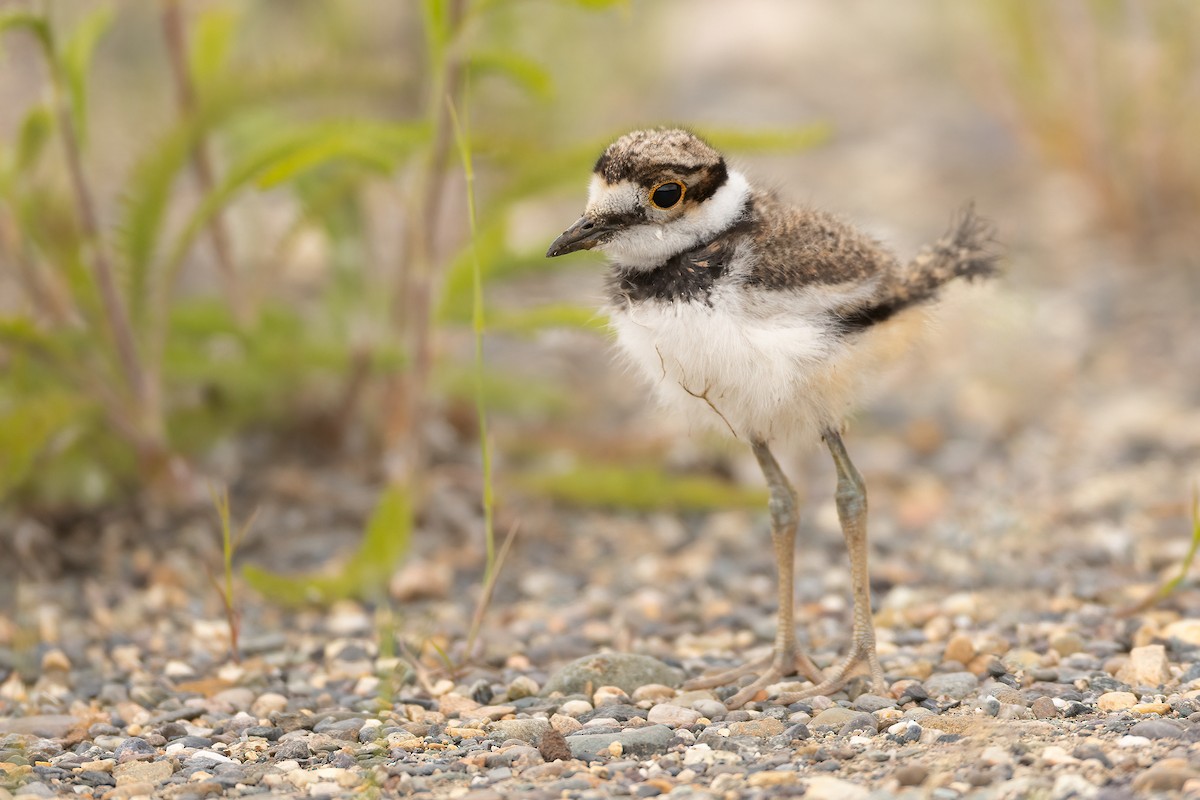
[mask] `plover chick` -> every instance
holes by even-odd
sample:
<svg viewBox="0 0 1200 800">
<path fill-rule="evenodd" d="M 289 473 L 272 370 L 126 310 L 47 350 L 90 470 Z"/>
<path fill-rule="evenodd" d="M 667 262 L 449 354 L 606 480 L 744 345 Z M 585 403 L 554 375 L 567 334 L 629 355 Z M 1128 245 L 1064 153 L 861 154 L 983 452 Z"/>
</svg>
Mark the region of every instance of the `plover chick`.
<svg viewBox="0 0 1200 800">
<path fill-rule="evenodd" d="M 704 140 L 682 129 L 632 131 L 611 144 L 596 161 L 585 213 L 548 247 L 549 258 L 593 248 L 609 255 L 608 309 L 619 347 L 654 386 L 663 404 L 674 413 L 722 428 L 750 444 L 770 488 L 769 514 L 778 574 L 778 626 L 772 654 L 737 668 L 689 682 L 689 688 L 712 688 L 756 676 L 726 703 L 733 708 L 743 705 L 768 685 L 798 673 L 814 684 L 802 692 L 779 698 L 780 703 L 840 689 L 857 668 L 865 667 L 877 692 L 887 687 L 877 654 L 869 594 L 866 488 L 842 441 L 843 420 L 869 377 L 905 348 L 923 325 L 926 307 L 953 278 L 990 276 L 996 269 L 989 226 L 967 206 L 944 237 L 904 264 L 868 236 L 825 212 L 788 205 L 773 192 L 753 185 Z M 822 438 L 832 457 L 837 476 L 836 505 L 850 558 L 854 608 L 850 654 L 824 674 L 797 646 L 793 616 L 794 542 L 798 518 L 797 497 L 771 450 Z"/>
</svg>

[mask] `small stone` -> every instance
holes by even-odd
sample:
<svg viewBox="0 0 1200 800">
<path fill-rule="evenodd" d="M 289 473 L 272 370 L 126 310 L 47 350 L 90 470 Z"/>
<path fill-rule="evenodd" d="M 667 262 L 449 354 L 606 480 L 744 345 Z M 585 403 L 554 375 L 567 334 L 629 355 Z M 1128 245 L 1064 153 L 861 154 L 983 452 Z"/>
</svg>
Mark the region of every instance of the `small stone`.
<svg viewBox="0 0 1200 800">
<path fill-rule="evenodd" d="M 1186 618 L 1168 624 L 1162 631 L 1162 637 L 1168 639 L 1176 639 L 1186 644 L 1194 646 L 1200 646 L 1200 619 L 1194 618 Z"/>
<path fill-rule="evenodd" d="M 1111 712 L 1118 711 L 1130 708 L 1137 703 L 1137 698 L 1132 692 L 1118 691 L 1103 693 L 1098 697 L 1096 703 L 1097 707 L 1100 711 Z"/>
<path fill-rule="evenodd" d="M 118 787 L 133 783 L 148 783 L 156 785 L 170 778 L 174 772 L 169 761 L 155 761 L 151 762 L 135 761 L 119 765 L 112 771 Z"/>
<path fill-rule="evenodd" d="M 553 714 L 550 718 L 550 723 L 553 728 L 564 735 L 569 735 L 583 729 L 584 726 L 576 718 L 560 714 Z"/>
<path fill-rule="evenodd" d="M 778 719 L 771 717 L 764 717 L 754 720 L 728 723 L 729 737 L 747 736 L 761 739 L 780 734 L 785 730 L 784 724 Z"/>
<path fill-rule="evenodd" d="M 996 745 L 992 745 L 985 748 L 980 754 L 979 759 L 982 764 L 989 766 L 996 766 L 1011 765 L 1013 761 L 1012 757 L 1006 749 Z"/>
<path fill-rule="evenodd" d="M 1048 719 L 1057 718 L 1059 715 L 1058 709 L 1055 704 L 1053 698 L 1043 696 L 1035 699 L 1031 705 L 1031 709 L 1035 718 L 1040 719 Z"/>
<path fill-rule="evenodd" d="M 1148 739 L 1162 739 L 1183 738 L 1183 726 L 1171 720 L 1159 719 L 1146 719 L 1132 726 L 1129 730 L 1129 735 L 1137 737 L 1144 737 Z"/>
<path fill-rule="evenodd" d="M 216 693 L 208 700 L 207 707 L 224 712 L 242 711 L 250 709 L 256 698 L 253 690 L 245 687 L 232 687 Z"/>
<path fill-rule="evenodd" d="M 839 730 L 847 723 L 862 713 L 855 710 L 838 706 L 833 706 L 822 711 L 815 716 L 808 725 L 812 730 Z"/>
<path fill-rule="evenodd" d="M 573 757 L 571 749 L 562 733 L 552 728 L 539 738 L 538 749 L 542 757 L 547 763 L 562 760 L 569 760 Z"/>
<path fill-rule="evenodd" d="M 1165 715 L 1170 714 L 1173 710 L 1169 704 L 1165 703 L 1137 703 L 1129 708 L 1130 713 L 1141 715 Z"/>
<path fill-rule="evenodd" d="M 723 717 L 728 713 L 728 709 L 725 704 L 717 700 L 705 698 L 700 698 L 691 703 L 691 707 L 705 717 L 711 720 L 719 717 Z"/>
<path fill-rule="evenodd" d="M 775 787 L 793 785 L 799 782 L 799 774 L 794 771 L 772 770 L 766 770 L 749 775 L 747 781 L 749 786 L 759 788 Z"/>
<path fill-rule="evenodd" d="M 525 675 L 522 675 L 515 678 L 509 685 L 507 689 L 507 699 L 510 701 L 532 696 L 537 695 L 540 688 L 535 680 Z"/>
<path fill-rule="evenodd" d="M 677 727 L 694 724 L 701 716 L 700 712 L 667 703 L 661 703 L 652 707 L 648 712 L 647 719 L 651 724 L 663 724 L 672 727 Z"/>
<path fill-rule="evenodd" d="M 934 698 L 944 696 L 957 700 L 961 700 L 975 692 L 978 686 L 978 680 L 972 672 L 954 672 L 950 673 L 935 674 L 923 682 L 924 687 L 929 696 Z"/>
<path fill-rule="evenodd" d="M 943 661 L 954 661 L 964 665 L 970 663 L 977 653 L 972 638 L 960 632 L 950 637 L 946 645 L 943 655 Z"/>
<path fill-rule="evenodd" d="M 272 692 L 268 692 L 261 695 L 253 701 L 250 707 L 251 713 L 260 719 L 267 718 L 273 713 L 280 713 L 286 711 L 288 704 L 288 698 L 281 694 Z"/>
<path fill-rule="evenodd" d="M 1182 789 L 1187 781 L 1200 777 L 1200 772 L 1186 767 L 1172 767 L 1158 764 L 1137 775 L 1132 784 L 1133 792 L 1140 793 L 1178 791 Z"/>
<path fill-rule="evenodd" d="M 893 772 L 893 776 L 901 786 L 919 786 L 923 784 L 928 776 L 928 769 L 924 766 L 918 763 L 911 763 L 899 767 Z"/>
<path fill-rule="evenodd" d="M 134 760 L 145 760 L 157 756 L 157 749 L 151 746 L 146 740 L 139 737 L 127 737 L 114 751 L 114 757 L 119 764 Z"/>
<path fill-rule="evenodd" d="M 1150 739 L 1144 736 L 1138 735 L 1125 735 L 1118 739 L 1116 745 L 1121 748 L 1132 749 L 1142 748 L 1150 744 Z"/>
<path fill-rule="evenodd" d="M 870 794 L 867 788 L 845 780 L 825 775 L 816 775 L 808 778 L 806 782 L 806 790 L 804 796 L 807 800 L 866 800 Z"/>
<path fill-rule="evenodd" d="M 478 710 L 481 705 L 472 698 L 466 697 L 455 692 L 450 692 L 438 698 L 437 703 L 438 711 L 448 717 L 465 718 L 469 713 Z"/>
<path fill-rule="evenodd" d="M 628 729 L 619 733 L 607 734 L 577 734 L 566 739 L 574 758 L 594 758 L 601 753 L 608 753 L 609 744 L 620 742 L 623 755 L 639 758 L 665 752 L 673 734 L 671 729 L 662 725 L 649 725 L 645 727 Z"/>
<path fill-rule="evenodd" d="M 534 744 L 540 740 L 552 727 L 546 719 L 533 718 L 526 719 L 502 720 L 490 723 L 488 727 L 488 739 L 502 741 L 515 738 Z"/>
<path fill-rule="evenodd" d="M 1131 649 L 1129 661 L 1117 671 L 1115 678 L 1132 686 L 1148 686 L 1157 687 L 1168 683 L 1171 679 L 1168 659 L 1164 645 L 1148 645 L 1141 647 Z"/>
<path fill-rule="evenodd" d="M 71 663 L 69 659 L 63 651 L 54 647 L 44 653 L 41 660 L 41 668 L 43 672 L 68 672 L 71 668 Z"/>
<path fill-rule="evenodd" d="M 36 736 L 40 738 L 51 739 L 60 739 L 65 737 L 71 729 L 83 720 L 71 715 L 31 715 L 22 717 L 0 717 L 0 734 L 7 733 Z"/>
<path fill-rule="evenodd" d="M 570 700 L 562 704 L 559 708 L 559 713 L 573 717 L 578 717 L 592 711 L 593 707 L 590 702 L 583 700 Z"/>
<path fill-rule="evenodd" d="M 1050 637 L 1049 642 L 1049 646 L 1056 651 L 1062 657 L 1066 657 L 1075 653 L 1081 652 L 1084 648 L 1084 643 L 1081 637 L 1076 633 L 1067 631 L 1058 633 Z"/>
<path fill-rule="evenodd" d="M 1044 748 L 1040 755 L 1041 759 L 1049 766 L 1058 766 L 1078 763 L 1078 759 L 1066 752 L 1066 750 L 1060 746 L 1056 745 L 1051 745 Z"/>
<path fill-rule="evenodd" d="M 311 757 L 311 751 L 306 741 L 298 738 L 284 741 L 280 743 L 275 753 L 276 758 L 280 760 L 286 760 L 293 759 L 297 761 L 305 760 Z"/>
<path fill-rule="evenodd" d="M 631 693 L 632 700 L 636 703 L 647 701 L 660 703 L 675 697 L 677 691 L 673 688 L 662 684 L 655 684 L 651 683 L 638 687 Z"/>
<path fill-rule="evenodd" d="M 650 656 L 622 653 L 608 653 L 583 657 L 565 666 L 552 676 L 545 686 L 545 693 L 561 692 L 563 695 L 594 692 L 597 687 L 608 685 L 620 687 L 626 694 L 648 684 L 658 684 L 677 687 L 682 681 L 682 672 Z"/>
<path fill-rule="evenodd" d="M 869 693 L 865 693 L 858 696 L 854 701 L 854 708 L 860 711 L 872 713 L 885 709 L 894 708 L 896 705 L 896 701 L 890 697 L 886 697 Z"/>
</svg>

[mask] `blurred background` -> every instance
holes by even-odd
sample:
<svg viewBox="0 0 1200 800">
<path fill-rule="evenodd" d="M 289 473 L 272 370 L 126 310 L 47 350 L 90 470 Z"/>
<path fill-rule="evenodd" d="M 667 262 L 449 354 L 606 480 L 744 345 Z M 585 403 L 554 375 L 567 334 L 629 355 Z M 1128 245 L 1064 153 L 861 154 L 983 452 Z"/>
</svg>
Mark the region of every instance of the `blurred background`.
<svg viewBox="0 0 1200 800">
<path fill-rule="evenodd" d="M 1007 257 L 1002 281 L 952 291 L 922 349 L 881 380 L 878 395 L 851 424 L 848 444 L 872 491 L 876 589 L 883 621 L 919 593 L 989 586 L 1009 598 L 1069 591 L 1099 598 L 1154 579 L 1187 552 L 1189 500 L 1200 465 L 1200 148 L 1200 8 L 1188 0 L 813 1 L 691 1 L 296 0 L 61 3 L 0 1 L 0 535 L 4 543 L 0 643 L 7 652 L 65 637 L 73 620 L 133 630 L 151 614 L 222 621 L 234 594 L 250 629 L 270 629 L 291 606 L 399 607 L 411 636 L 462 649 L 483 594 L 499 606 L 490 646 L 507 653 L 589 618 L 578 649 L 636 644 L 671 612 L 660 586 L 691 581 L 699 598 L 770 596 L 758 472 L 743 445 L 687 431 L 655 409 L 643 387 L 612 359 L 601 312 L 604 264 L 587 254 L 547 261 L 544 247 L 581 212 L 592 162 L 611 139 L 635 127 L 681 123 L 705 135 L 753 178 L 858 222 L 905 257 L 938 236 L 967 199 L 996 223 Z M 827 460 L 816 450 L 791 454 L 786 464 L 808 498 L 799 593 L 813 602 L 847 586 Z"/>
</svg>

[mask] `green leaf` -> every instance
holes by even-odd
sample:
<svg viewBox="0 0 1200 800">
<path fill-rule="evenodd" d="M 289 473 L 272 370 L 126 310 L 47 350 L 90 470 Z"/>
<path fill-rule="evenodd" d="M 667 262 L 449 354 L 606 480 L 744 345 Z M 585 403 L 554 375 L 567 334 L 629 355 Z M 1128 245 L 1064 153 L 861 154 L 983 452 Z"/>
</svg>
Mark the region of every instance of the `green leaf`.
<svg viewBox="0 0 1200 800">
<path fill-rule="evenodd" d="M 114 17 L 113 8 L 103 6 L 90 12 L 82 19 L 64 45 L 61 56 L 61 63 L 67 86 L 73 118 L 80 141 L 86 143 L 87 139 L 87 79 L 93 54 L 100 40 L 110 27 Z"/>
<path fill-rule="evenodd" d="M 526 474 L 516 478 L 517 486 L 572 506 L 637 511 L 668 510 L 704 510 L 736 507 L 755 508 L 766 506 L 767 494 L 764 490 L 743 488 L 708 477 L 671 475 L 653 467 L 580 466 L 569 472 L 546 474 Z"/>
<path fill-rule="evenodd" d="M 70 394 L 53 390 L 33 397 L 27 397 L 7 403 L 0 396 L 0 498 L 4 497 L 28 478 L 39 456 L 50 444 L 54 437 L 62 432 L 75 417 L 84 404 Z"/>
<path fill-rule="evenodd" d="M 0 12 L 0 35 L 12 31 L 24 29 L 36 37 L 47 59 L 52 58 L 53 48 L 53 40 L 51 30 L 47 21 L 42 15 L 21 11 Z"/>
<path fill-rule="evenodd" d="M 493 312 L 488 315 L 488 328 L 493 331 L 527 335 L 539 332 L 548 328 L 572 328 L 604 333 L 608 330 L 609 325 L 607 317 L 593 308 L 563 303 L 545 305 L 517 311 L 501 311 Z"/>
<path fill-rule="evenodd" d="M 20 126 L 16 151 L 14 155 L 14 170 L 17 175 L 28 172 L 33 168 L 42 152 L 54 128 L 53 116 L 45 105 L 37 105 L 27 113 Z"/>
<path fill-rule="evenodd" d="M 193 28 L 189 49 L 189 67 L 193 80 L 198 86 L 203 87 L 216 81 L 223 73 L 240 16 L 238 12 L 231 8 L 216 6 L 205 10 L 198 15 Z"/>
<path fill-rule="evenodd" d="M 413 513 L 408 490 L 398 487 L 390 487 L 384 491 L 368 524 L 359 550 L 334 574 L 306 574 L 291 576 L 273 573 L 251 565 L 244 568 L 244 577 L 251 586 L 270 599 L 287 605 L 328 604 L 338 600 L 355 597 L 366 600 L 376 599 L 386 591 L 387 584 L 393 571 L 409 549 L 413 522 Z"/>
<path fill-rule="evenodd" d="M 506 51 L 471 52 L 467 60 L 468 69 L 476 76 L 496 75 L 505 78 L 537 99 L 545 101 L 553 97 L 553 80 L 549 72 L 539 63 L 518 53 Z"/>
<path fill-rule="evenodd" d="M 317 124 L 277 143 L 274 155 L 270 146 L 264 154 L 267 164 L 258 173 L 256 181 L 259 189 L 267 189 L 290 180 L 328 162 L 344 159 L 357 162 L 370 169 L 385 174 L 394 168 L 425 139 L 425 126 L 413 123 L 394 123 L 357 120 L 347 120 Z"/>
</svg>

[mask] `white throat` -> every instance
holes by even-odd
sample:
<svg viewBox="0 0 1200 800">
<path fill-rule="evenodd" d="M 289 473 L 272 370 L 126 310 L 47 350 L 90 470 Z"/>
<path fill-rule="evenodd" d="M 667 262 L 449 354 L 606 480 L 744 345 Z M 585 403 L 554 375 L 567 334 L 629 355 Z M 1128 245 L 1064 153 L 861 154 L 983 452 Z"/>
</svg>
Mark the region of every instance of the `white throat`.
<svg viewBox="0 0 1200 800">
<path fill-rule="evenodd" d="M 631 228 L 616 235 L 599 247 L 620 266 L 637 269 L 651 269 L 660 265 L 671 257 L 692 249 L 733 224 L 743 212 L 750 190 L 750 185 L 744 175 L 735 170 L 729 170 L 726 182 L 706 201 L 694 211 L 665 224 L 649 222 Z"/>
</svg>

